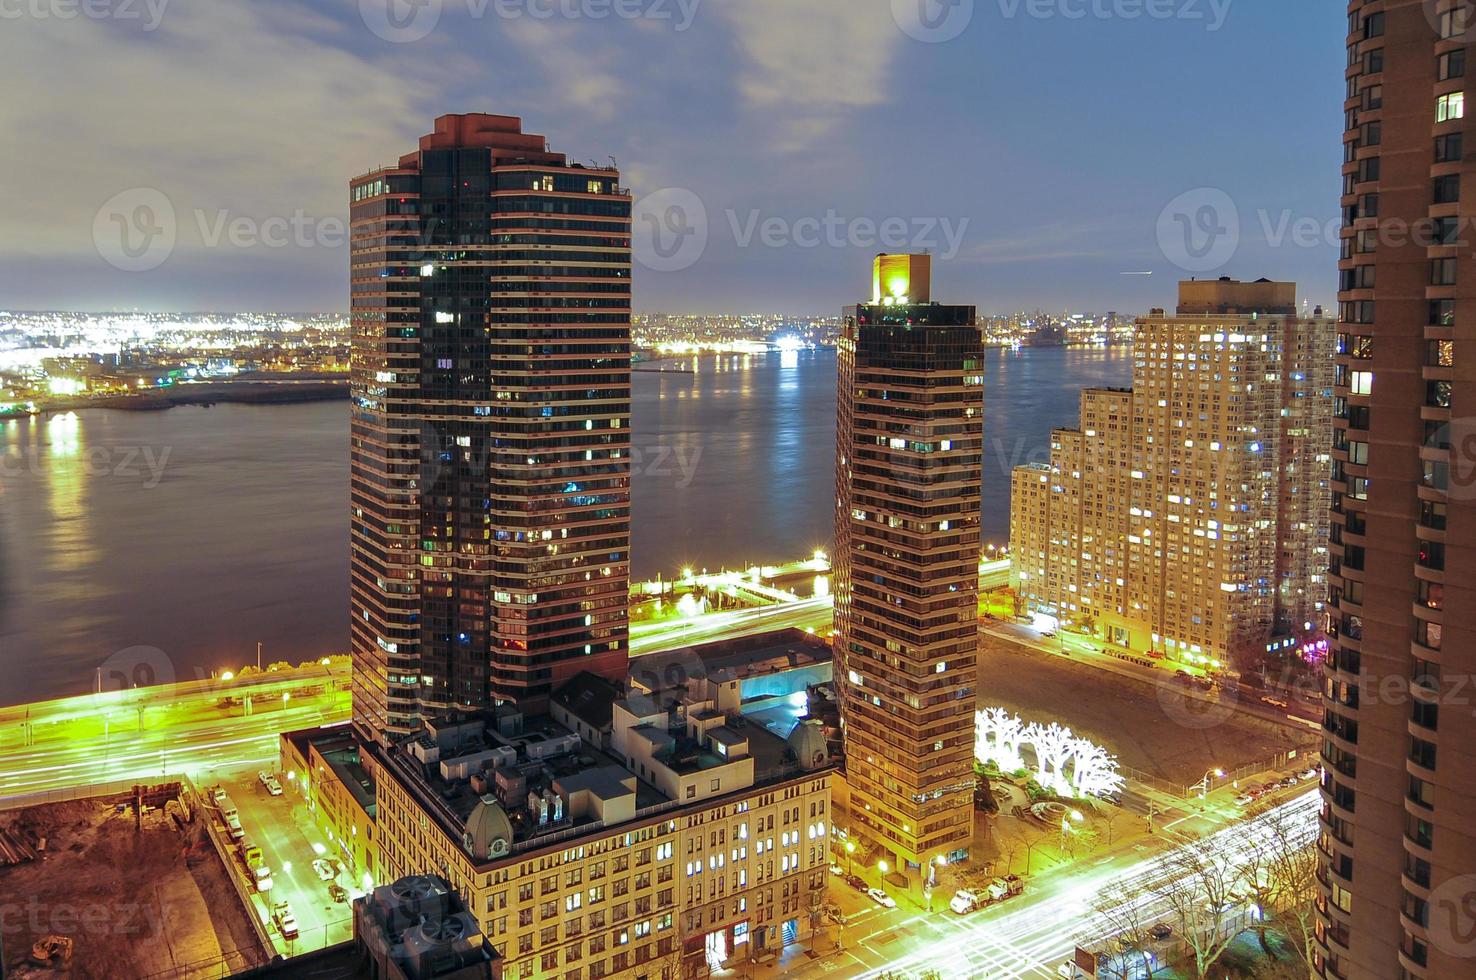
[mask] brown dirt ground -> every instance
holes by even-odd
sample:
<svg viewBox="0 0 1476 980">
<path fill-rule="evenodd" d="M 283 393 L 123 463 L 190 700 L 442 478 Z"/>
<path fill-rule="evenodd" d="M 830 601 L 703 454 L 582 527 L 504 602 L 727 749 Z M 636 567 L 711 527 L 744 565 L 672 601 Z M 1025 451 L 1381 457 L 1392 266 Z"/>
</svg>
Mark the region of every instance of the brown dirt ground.
<svg viewBox="0 0 1476 980">
<path fill-rule="evenodd" d="M 34 861 L 0 869 L 0 925 L 7 968 L 17 969 L 16 976 L 63 977 L 79 980 L 161 977 L 180 978 L 219 977 L 263 963 L 268 959 L 221 864 L 198 822 L 177 827 L 178 804 L 144 814 L 141 830 L 136 830 L 132 812 L 117 813 L 114 801 L 88 800 L 45 805 L 0 815 L 0 824 L 30 843 L 46 838 L 44 855 Z M 32 944 L 45 935 L 65 935 L 75 944 L 70 968 L 24 969 Z"/>
</svg>

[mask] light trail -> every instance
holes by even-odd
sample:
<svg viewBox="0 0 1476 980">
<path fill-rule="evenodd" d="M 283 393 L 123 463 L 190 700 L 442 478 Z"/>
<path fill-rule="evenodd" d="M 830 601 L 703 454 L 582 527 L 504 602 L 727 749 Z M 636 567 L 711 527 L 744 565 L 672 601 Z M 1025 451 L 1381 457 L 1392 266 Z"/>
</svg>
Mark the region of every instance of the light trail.
<svg viewBox="0 0 1476 980">
<path fill-rule="evenodd" d="M 1129 883 L 1140 896 L 1134 900 L 1147 921 L 1168 917 L 1168 908 L 1158 890 L 1174 872 L 1163 863 L 1165 856 L 1197 850 L 1228 867 L 1242 868 L 1259 849 L 1257 842 L 1271 833 L 1289 831 L 1296 835 L 1292 844 L 1311 845 L 1316 837 L 1320 795 L 1314 790 L 1249 820 L 1236 822 L 1201 839 L 1157 855 L 1109 867 L 1064 873 L 1042 884 L 1042 891 L 1005 914 L 976 913 L 966 919 L 948 919 L 950 938 L 856 975 L 859 980 L 874 980 L 885 975 L 916 977 L 930 970 L 945 977 L 993 980 L 1055 975 L 1055 968 L 1072 956 L 1077 945 L 1093 949 L 1112 937 L 1095 920 L 1093 902 L 1109 885 Z"/>
</svg>

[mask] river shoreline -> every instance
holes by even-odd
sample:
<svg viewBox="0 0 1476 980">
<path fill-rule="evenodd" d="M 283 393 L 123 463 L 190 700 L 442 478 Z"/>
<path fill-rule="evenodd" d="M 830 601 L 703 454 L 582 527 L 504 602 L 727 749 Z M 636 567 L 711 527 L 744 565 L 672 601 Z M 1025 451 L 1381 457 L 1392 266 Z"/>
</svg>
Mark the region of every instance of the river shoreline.
<svg viewBox="0 0 1476 980">
<path fill-rule="evenodd" d="M 46 415 L 89 409 L 109 409 L 134 412 L 161 411 L 180 406 L 207 406 L 226 403 L 272 405 L 295 404 L 349 399 L 348 381 L 340 381 L 276 383 L 264 382 L 234 382 L 189 384 L 134 393 L 89 398 L 83 397 L 48 399 L 37 404 L 38 413 Z"/>
</svg>

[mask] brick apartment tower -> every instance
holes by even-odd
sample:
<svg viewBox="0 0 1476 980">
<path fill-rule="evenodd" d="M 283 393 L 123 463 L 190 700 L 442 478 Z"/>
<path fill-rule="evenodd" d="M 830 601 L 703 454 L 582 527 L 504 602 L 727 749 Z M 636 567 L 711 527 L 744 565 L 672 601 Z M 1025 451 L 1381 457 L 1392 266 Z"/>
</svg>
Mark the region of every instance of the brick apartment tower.
<svg viewBox="0 0 1476 980">
<path fill-rule="evenodd" d="M 544 137 L 524 133 L 516 116 L 442 115 L 414 153 L 350 182 L 352 359 L 351 596 L 354 720 L 362 734 L 383 741 L 416 730 L 427 717 L 451 717 L 501 701 L 540 711 L 553 687 L 582 669 L 622 681 L 626 672 L 629 532 L 631 202 L 614 169 L 583 167 L 548 149 Z"/>
<path fill-rule="evenodd" d="M 1476 237 L 1471 225 L 1476 188 L 1464 89 L 1473 36 L 1465 24 L 1472 5 L 1461 0 L 1361 0 L 1349 4 L 1342 249 L 1334 449 L 1331 601 L 1337 641 L 1326 671 L 1320 924 L 1315 966 L 1320 976 L 1365 980 L 1451 980 L 1476 974 L 1476 723 L 1467 682 L 1476 669 L 1476 489 L 1472 479 L 1476 405 Z"/>
<path fill-rule="evenodd" d="M 931 304 L 929 256 L 878 256 L 872 303 L 847 309 L 839 350 L 836 513 L 834 554 L 835 640 L 850 802 L 848 831 L 879 847 L 892 867 L 920 869 L 941 856 L 952 861 L 966 856 L 973 830 L 972 787 L 983 427 L 982 349 L 973 307 Z"/>
<path fill-rule="evenodd" d="M 1134 650 L 1165 652 L 1180 662 L 1250 668 L 1300 638 L 1320 635 L 1325 621 L 1331 396 L 1335 326 L 1329 317 L 1297 315 L 1295 283 L 1218 280 L 1181 282 L 1178 308 L 1172 316 L 1159 309 L 1136 322 L 1133 389 L 1087 389 L 1082 392 L 1080 427 L 1053 431 L 1050 463 L 1020 467 L 1013 472 L 1011 545 L 1016 590 L 1028 609 Z"/>
</svg>

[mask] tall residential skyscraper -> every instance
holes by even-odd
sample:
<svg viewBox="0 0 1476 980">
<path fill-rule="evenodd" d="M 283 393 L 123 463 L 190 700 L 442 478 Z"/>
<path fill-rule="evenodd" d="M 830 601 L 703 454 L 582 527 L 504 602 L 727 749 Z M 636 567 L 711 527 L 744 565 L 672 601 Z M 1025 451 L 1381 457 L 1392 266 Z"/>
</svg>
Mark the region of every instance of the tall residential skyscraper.
<svg viewBox="0 0 1476 980">
<path fill-rule="evenodd" d="M 1326 584 L 1328 481 L 1334 330 L 1331 318 L 1297 315 L 1294 283 L 1182 282 L 1176 316 L 1157 311 L 1137 322 L 1133 389 L 1088 389 L 1082 393 L 1080 428 L 1053 432 L 1050 464 L 1017 468 L 1012 479 L 1012 544 L 1015 586 L 1030 610 L 1087 629 L 1104 640 L 1205 665 L 1256 663 L 1289 638 L 1322 630 Z"/>
<path fill-rule="evenodd" d="M 584 167 L 548 150 L 544 137 L 523 133 L 515 116 L 442 115 L 414 153 L 351 181 L 352 447 L 351 599 L 354 717 L 361 732 L 382 740 L 418 729 L 424 721 L 507 700 L 537 711 L 555 686 L 583 669 L 623 682 L 626 668 L 629 537 L 630 308 L 630 200 L 613 169 Z"/>
<path fill-rule="evenodd" d="M 1334 455 L 1331 591 L 1336 644 L 1326 670 L 1320 924 L 1314 965 L 1323 977 L 1353 980 L 1441 980 L 1476 976 L 1476 717 L 1470 706 L 1470 677 L 1476 670 L 1476 510 L 1472 479 L 1476 405 L 1476 261 L 1471 216 L 1476 193 L 1476 158 L 1464 149 L 1473 127 L 1463 91 L 1473 40 L 1465 0 L 1357 0 L 1349 4 L 1342 202 L 1343 214 Z"/>
<path fill-rule="evenodd" d="M 941 856 L 951 860 L 966 856 L 973 828 L 972 788 L 983 428 L 982 350 L 973 307 L 930 303 L 930 258 L 921 256 L 878 256 L 872 303 L 847 309 L 839 350 L 837 465 L 834 564 L 836 651 L 850 797 L 849 830 L 880 846 L 900 869 L 902 861 L 919 868 Z"/>
</svg>

